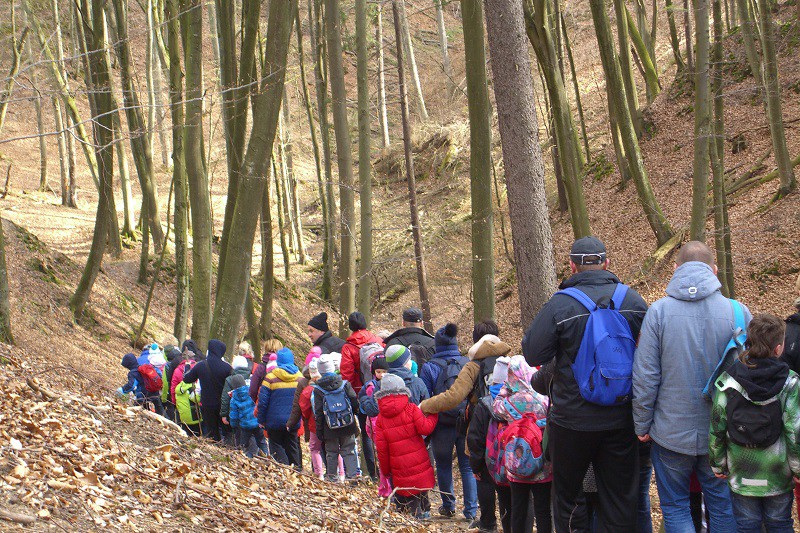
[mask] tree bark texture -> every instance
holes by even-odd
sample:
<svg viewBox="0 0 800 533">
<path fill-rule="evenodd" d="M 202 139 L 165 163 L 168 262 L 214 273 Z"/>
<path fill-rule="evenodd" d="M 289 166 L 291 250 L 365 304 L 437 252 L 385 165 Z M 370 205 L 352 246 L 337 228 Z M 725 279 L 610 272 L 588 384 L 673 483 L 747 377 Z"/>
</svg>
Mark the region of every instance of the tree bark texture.
<svg viewBox="0 0 800 533">
<path fill-rule="evenodd" d="M 367 47 L 367 0 L 356 0 L 357 77 L 358 106 L 359 158 L 358 166 L 360 195 L 360 254 L 357 307 L 365 317 L 368 325 L 371 320 L 371 279 L 373 246 L 372 241 L 372 179 L 370 135 L 371 135 L 368 66 L 369 57 Z"/>
<path fill-rule="evenodd" d="M 402 32 L 404 50 L 408 59 L 408 63 L 417 96 L 417 101 L 419 114 L 422 121 L 428 121 L 428 114 L 425 102 L 414 50 L 412 37 L 406 11 L 405 0 L 400 0 L 400 20 Z"/>
<path fill-rule="evenodd" d="M 708 184 L 709 172 L 709 137 L 711 133 L 710 107 L 709 56 L 709 17 L 708 0 L 694 0 L 696 28 L 696 55 L 694 75 L 695 84 L 694 121 L 694 149 L 692 210 L 690 232 L 690 239 L 705 242 L 706 230 Z"/>
</svg>

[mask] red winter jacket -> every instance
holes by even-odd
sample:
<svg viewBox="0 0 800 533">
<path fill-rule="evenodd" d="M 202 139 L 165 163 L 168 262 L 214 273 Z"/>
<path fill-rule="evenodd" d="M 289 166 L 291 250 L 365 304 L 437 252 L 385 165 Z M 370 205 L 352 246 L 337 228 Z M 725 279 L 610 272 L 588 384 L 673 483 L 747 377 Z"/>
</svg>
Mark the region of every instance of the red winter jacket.
<svg viewBox="0 0 800 533">
<path fill-rule="evenodd" d="M 340 368 L 340 372 L 342 379 L 349 382 L 357 395 L 363 385 L 362 377 L 360 373 L 360 349 L 365 345 L 371 343 L 376 343 L 384 346 L 383 340 L 367 330 L 360 330 L 351 334 L 347 339 L 345 344 L 342 348 L 341 354 L 342 356 Z"/>
<path fill-rule="evenodd" d="M 311 400 L 311 395 L 313 391 L 313 386 L 310 384 L 302 390 L 298 403 L 300 407 L 303 419 L 307 426 L 307 430 L 311 433 L 316 433 L 316 423 Z"/>
<path fill-rule="evenodd" d="M 374 430 L 380 470 L 384 476 L 392 476 L 392 486 L 400 488 L 413 488 L 418 490 L 397 490 L 397 495 L 408 496 L 432 489 L 435 483 L 434 471 L 422 436 L 430 434 L 436 426 L 438 415 L 434 414 L 426 417 L 418 407 L 412 403 L 406 395 L 399 394 L 386 396 L 378 400 L 379 412 Z"/>
</svg>

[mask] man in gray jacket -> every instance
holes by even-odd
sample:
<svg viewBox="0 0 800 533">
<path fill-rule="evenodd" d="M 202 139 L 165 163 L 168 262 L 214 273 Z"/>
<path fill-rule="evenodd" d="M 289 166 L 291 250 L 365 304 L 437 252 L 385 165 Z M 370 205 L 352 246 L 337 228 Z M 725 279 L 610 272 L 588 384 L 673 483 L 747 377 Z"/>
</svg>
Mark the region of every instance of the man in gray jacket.
<svg viewBox="0 0 800 533">
<path fill-rule="evenodd" d="M 696 473 L 702 487 L 711 522 L 709 529 L 715 531 L 736 531 L 736 525 L 732 512 L 729 489 L 725 480 L 716 478 L 711 470 L 708 457 L 709 431 L 711 403 L 703 397 L 702 391 L 718 364 L 735 330 L 733 303 L 721 294 L 713 252 L 705 243 L 691 241 L 683 245 L 677 256 L 674 274 L 666 290 L 667 296 L 655 302 L 649 309 L 643 323 L 633 366 L 633 412 L 636 433 L 642 442 L 653 441 L 652 456 L 666 533 L 694 531 L 689 504 L 689 482 L 692 472 Z M 746 323 L 752 318 L 746 307 L 742 306 Z"/>
</svg>

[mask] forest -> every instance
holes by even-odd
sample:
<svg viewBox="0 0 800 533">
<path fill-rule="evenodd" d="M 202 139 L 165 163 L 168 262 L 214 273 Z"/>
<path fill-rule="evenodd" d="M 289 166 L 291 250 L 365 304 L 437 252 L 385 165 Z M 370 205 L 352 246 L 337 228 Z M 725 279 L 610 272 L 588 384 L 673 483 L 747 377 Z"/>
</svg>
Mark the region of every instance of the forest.
<svg viewBox="0 0 800 533">
<path fill-rule="evenodd" d="M 372 330 L 397 328 L 403 308 L 421 307 L 426 330 L 454 321 L 466 334 L 478 320 L 494 319 L 515 351 L 527 325 L 569 272 L 568 249 L 574 239 L 595 234 L 608 245 L 612 271 L 651 302 L 663 295 L 677 249 L 687 240 L 706 241 L 715 251 L 723 293 L 755 310 L 787 315 L 800 291 L 800 215 L 795 168 L 800 162 L 800 3 L 787 0 L 369 0 L 0 0 L 0 340 L 4 347 L 0 359 L 63 368 L 39 380 L 108 392 L 122 374 L 119 357 L 166 335 L 194 339 L 203 351 L 211 338 L 225 342 L 229 359 L 242 339 L 257 347 L 274 337 L 301 354 L 310 346 L 304 327 L 310 317 L 326 310 L 333 328 L 346 332 L 348 314 L 360 310 Z"/>
</svg>

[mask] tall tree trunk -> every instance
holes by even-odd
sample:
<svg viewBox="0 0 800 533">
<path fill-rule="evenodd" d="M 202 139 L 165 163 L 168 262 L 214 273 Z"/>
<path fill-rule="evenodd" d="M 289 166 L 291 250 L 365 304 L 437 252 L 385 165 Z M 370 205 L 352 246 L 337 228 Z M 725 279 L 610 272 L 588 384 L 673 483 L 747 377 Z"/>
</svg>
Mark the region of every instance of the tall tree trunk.
<svg viewBox="0 0 800 533">
<path fill-rule="evenodd" d="M 495 318 L 493 219 L 491 180 L 491 115 L 485 66 L 484 27 L 481 0 L 461 0 L 462 22 L 464 37 L 467 90 L 470 128 L 470 167 L 472 258 L 472 280 L 474 323 Z"/>
<path fill-rule="evenodd" d="M 122 237 L 133 238 L 135 223 L 133 213 L 133 200 L 130 179 L 130 170 L 124 142 L 122 136 L 122 132 L 121 121 L 119 117 L 119 112 L 115 112 L 112 118 L 114 126 L 114 142 L 120 178 L 120 185 L 123 203 L 123 226 L 121 232 Z M 112 95 L 113 101 L 117 99 Z"/>
<path fill-rule="evenodd" d="M 666 4 L 666 10 L 670 36 L 670 42 L 678 73 L 682 72 L 686 67 L 681 54 L 679 36 L 678 38 L 677 26 L 675 20 L 675 13 L 674 15 L 675 8 L 672 0 L 665 0 Z"/>
<path fill-rule="evenodd" d="M 782 114 L 781 89 L 779 80 L 777 56 L 775 48 L 775 37 L 776 29 L 772 21 L 771 5 L 768 0 L 759 0 L 760 22 L 762 41 L 764 84 L 766 91 L 766 100 L 767 116 L 770 128 L 774 153 L 780 179 L 780 186 L 776 198 L 784 197 L 796 188 L 796 181 L 790 156 L 788 151 Z"/>
<path fill-rule="evenodd" d="M 128 35 L 128 5 L 127 0 L 113 0 L 117 30 L 119 38 L 115 45 L 117 55 L 119 59 L 123 98 L 128 126 L 131 138 L 130 142 L 142 194 L 143 200 L 147 205 L 147 222 L 150 227 L 150 233 L 153 240 L 155 250 L 159 252 L 164 243 L 164 236 L 160 217 L 157 187 L 153 172 L 152 152 L 150 148 L 149 136 L 136 89 L 131 65 L 132 59 Z"/>
<path fill-rule="evenodd" d="M 290 256 L 289 247 L 287 243 L 287 222 L 286 217 L 284 183 L 282 167 L 276 164 L 276 159 L 273 158 L 272 166 L 275 183 L 276 201 L 276 207 L 278 218 L 278 224 L 280 244 L 284 268 L 284 279 L 288 282 L 290 279 Z"/>
<path fill-rule="evenodd" d="M 322 0 L 313 0 L 313 17 L 312 25 L 314 29 L 312 43 L 312 51 L 315 67 L 315 84 L 323 159 L 327 216 L 327 225 L 325 229 L 327 236 L 328 245 L 327 256 L 323 254 L 323 277 L 321 289 L 322 298 L 329 301 L 333 301 L 334 259 L 336 252 L 336 239 L 335 235 L 336 219 L 336 203 L 333 191 L 332 159 L 331 150 L 330 129 L 328 117 L 327 80 L 325 73 L 326 58 L 321 17 Z"/>
<path fill-rule="evenodd" d="M 284 136 L 283 141 L 286 165 L 287 197 L 290 201 L 289 209 L 292 217 L 292 229 L 296 246 L 296 251 L 298 255 L 298 261 L 300 265 L 305 265 L 307 261 L 305 245 L 303 237 L 303 231 L 299 199 L 297 187 L 297 180 L 294 163 L 294 147 L 293 138 L 290 130 L 291 124 L 289 95 L 285 85 L 284 90 L 282 110 L 283 116 L 283 132 Z"/>
<path fill-rule="evenodd" d="M 111 204 L 109 200 L 113 195 L 113 126 L 111 116 L 113 112 L 111 100 L 109 67 L 106 61 L 106 54 L 102 53 L 106 43 L 103 13 L 103 0 L 92 0 L 92 17 L 94 22 L 92 36 L 89 46 L 91 74 L 93 82 L 92 86 L 98 90 L 94 97 L 97 108 L 97 115 L 94 119 L 98 126 L 94 128 L 96 156 L 101 184 L 93 239 L 88 258 L 78 285 L 69 303 L 71 311 L 76 318 L 81 317 L 100 268 L 112 217 L 116 218 L 111 212 Z"/>
<path fill-rule="evenodd" d="M 263 193 L 261 205 L 260 229 L 262 250 L 262 258 L 261 269 L 263 286 L 262 291 L 262 305 L 260 321 L 261 334 L 264 339 L 273 339 L 272 326 L 273 303 L 274 293 L 274 262 L 272 221 L 270 205 L 270 198 L 269 177 L 267 177 Z"/>
<path fill-rule="evenodd" d="M 16 16 L 16 11 L 15 2 L 11 1 L 10 6 L 11 32 L 11 51 L 12 57 L 10 70 L 6 80 L 6 87 L 0 94 L 0 132 L 2 132 L 8 106 L 20 67 L 22 56 L 22 52 L 25 47 L 26 39 L 29 29 L 26 27 L 19 38 L 17 37 Z M 60 24 L 57 24 L 57 37 L 59 44 L 61 39 L 60 28 Z"/>
<path fill-rule="evenodd" d="M 640 136 L 642 131 L 642 117 L 639 108 L 637 91 L 634 76 L 632 63 L 628 21 L 625 13 L 626 9 L 623 0 L 613 0 L 619 45 L 618 59 L 621 69 L 622 78 L 625 89 L 625 93 L 633 123 L 637 136 Z"/>
<path fill-rule="evenodd" d="M 51 100 L 53 108 L 55 129 L 58 133 L 57 140 L 59 156 L 60 178 L 60 186 L 62 206 L 68 206 L 68 182 L 69 178 L 68 173 L 66 139 L 67 132 L 64 129 L 64 124 L 59 100 L 57 96 L 52 96 Z"/>
<path fill-rule="evenodd" d="M 659 246 L 664 244 L 673 236 L 673 232 L 656 199 L 648 178 L 627 103 L 624 83 L 613 45 L 613 38 L 604 0 L 590 0 L 591 9 L 607 86 L 607 92 L 612 100 L 623 145 L 629 162 L 629 169 L 636 186 L 638 197 Z"/>
<path fill-rule="evenodd" d="M 638 30 L 628 9 L 625 6 L 625 11 L 630 31 L 631 42 L 639 58 L 643 70 L 646 87 L 646 96 L 648 104 L 652 103 L 655 98 L 660 94 L 661 89 L 655 62 L 655 56 L 651 54 L 648 43 L 643 38 L 643 34 Z"/>
<path fill-rule="evenodd" d="M 764 86 L 761 70 L 761 64 L 756 45 L 759 33 L 748 4 L 748 0 L 736 0 L 741 20 L 741 27 L 742 39 L 751 72 L 759 88 Z"/>
<path fill-rule="evenodd" d="M 294 228 L 294 224 L 293 213 L 291 207 L 292 201 L 290 197 L 287 160 L 284 141 L 285 135 L 284 121 L 282 115 L 279 118 L 277 147 L 280 172 L 280 189 L 281 199 L 280 206 L 282 210 L 284 223 L 283 227 L 287 235 L 288 248 L 291 254 L 295 254 L 297 250 Z"/>
<path fill-rule="evenodd" d="M 693 188 L 690 236 L 691 240 L 705 241 L 706 231 L 708 184 L 709 172 L 709 136 L 711 132 L 710 114 L 709 85 L 709 17 L 708 0 L 694 0 L 696 28 L 696 59 L 695 64 L 694 143 Z"/>
<path fill-rule="evenodd" d="M 684 32 L 686 52 L 685 54 L 688 71 L 688 79 L 693 79 L 694 73 L 694 55 L 692 45 L 692 28 L 690 16 L 690 0 L 683 0 L 684 16 Z"/>
<path fill-rule="evenodd" d="M 203 51 L 203 0 L 181 0 L 181 10 L 184 11 L 183 46 L 186 58 L 185 77 L 185 162 L 188 181 L 193 240 L 192 257 L 193 274 L 192 279 L 193 308 L 192 313 L 192 329 L 191 338 L 197 343 L 201 350 L 205 349 L 209 338 L 211 311 L 212 263 L 211 251 L 212 231 L 208 176 L 203 161 L 204 156 L 202 140 L 203 134 L 202 114 L 203 110 L 203 76 L 201 59 Z M 242 286 L 243 296 L 246 288 Z"/>
<path fill-rule="evenodd" d="M 336 137 L 337 159 L 339 170 L 340 219 L 341 235 L 341 257 L 339 267 L 339 311 L 344 315 L 348 315 L 355 310 L 355 208 L 354 203 L 351 141 L 347 113 L 346 91 L 342 59 L 342 48 L 340 31 L 339 0 L 325 0 L 325 18 L 334 127 Z"/>
<path fill-rule="evenodd" d="M 561 26 L 563 34 L 565 47 L 566 48 L 569 65 L 579 118 L 583 143 L 585 149 L 586 161 L 591 163 L 591 154 L 589 145 L 583 106 L 582 103 L 572 50 L 566 27 L 566 22 L 562 12 L 561 17 Z"/>
<path fill-rule="evenodd" d="M 488 43 L 492 64 L 493 82 L 504 161 L 515 262 L 517 273 L 521 320 L 523 327 L 530 322 L 555 289 L 556 283 L 552 246 L 552 235 L 547 208 L 544 179 L 544 164 L 538 137 L 539 130 L 535 109 L 529 104 L 535 99 L 530 59 L 526 41 L 523 9 L 520 3 L 501 0 L 485 0 Z"/>
<path fill-rule="evenodd" d="M 379 2 L 376 7 L 377 11 L 376 16 L 376 50 L 378 70 L 378 107 L 381 130 L 382 143 L 384 148 L 388 147 L 390 144 L 389 130 L 386 101 L 384 53 L 382 2 Z"/>
<path fill-rule="evenodd" d="M 371 279 L 373 246 L 372 245 L 372 174 L 371 170 L 370 123 L 367 35 L 367 0 L 356 0 L 357 77 L 358 109 L 358 133 L 359 159 L 358 166 L 360 193 L 360 254 L 357 308 L 361 311 L 369 324 L 371 320 Z"/>
<path fill-rule="evenodd" d="M 423 321 L 425 329 L 429 331 L 433 330 L 432 325 L 430 303 L 428 292 L 427 278 L 421 228 L 416 200 L 416 189 L 412 149 L 411 129 L 410 125 L 407 93 L 403 61 L 401 15 L 398 3 L 402 4 L 402 0 L 392 0 L 393 16 L 395 30 L 401 113 L 403 130 L 404 149 L 409 197 L 409 203 L 417 276 L 421 307 L 423 312 Z"/>
<path fill-rule="evenodd" d="M 159 33 L 158 0 L 149 0 L 151 3 L 149 21 L 152 27 L 152 49 L 152 68 L 153 96 L 155 121 L 155 125 L 151 124 L 151 130 L 155 130 L 158 136 L 161 156 L 162 166 L 168 168 L 168 156 L 170 148 L 164 128 L 162 107 L 163 103 L 163 79 L 161 66 L 158 58 L 159 52 Z"/>
<path fill-rule="evenodd" d="M 412 78 L 417 96 L 418 111 L 421 119 L 424 121 L 428 121 L 428 114 L 425 102 L 414 51 L 413 42 L 406 11 L 405 0 L 400 0 L 400 20 L 402 32 L 402 41 L 404 50 L 407 57 Z"/>
<path fill-rule="evenodd" d="M 141 284 L 146 284 L 148 277 L 149 255 L 149 240 L 150 242 L 149 228 L 148 224 L 142 223 L 142 244 L 137 282 Z M 147 209 L 146 204 L 142 203 L 142 217 L 144 221 Z"/>
<path fill-rule="evenodd" d="M 155 60 L 155 40 L 153 20 L 153 8 L 152 4 L 153 0 L 145 0 L 146 21 L 147 21 L 146 35 L 145 66 L 147 99 L 148 103 L 147 114 L 147 131 L 146 135 L 149 149 L 152 155 L 155 142 L 154 144 L 154 135 L 156 124 L 156 102 L 153 71 Z"/>
<path fill-rule="evenodd" d="M 6 260 L 5 245 L 5 240 L 3 228 L 2 219 L 0 219 L 0 342 L 7 344 L 15 344 L 12 332 L 11 323 L 11 315 L 9 297 L 8 272 Z"/>
<path fill-rule="evenodd" d="M 270 2 L 268 22 L 260 87 L 253 97 L 253 125 L 243 161 L 238 194 L 232 222 L 232 229 L 228 246 L 237 253 L 237 261 L 231 261 L 218 279 L 218 289 L 211 330 L 214 337 L 220 339 L 232 348 L 235 342 L 244 311 L 246 294 L 249 289 L 253 245 L 263 199 L 263 193 L 271 158 L 270 154 L 276 136 L 284 83 L 289 44 L 297 1 L 289 0 L 288 5 L 283 2 Z"/>
<path fill-rule="evenodd" d="M 38 137 L 40 163 L 39 168 L 39 184 L 38 191 L 47 192 L 50 188 L 48 181 L 48 174 L 46 134 L 43 115 L 42 104 L 43 97 L 41 93 L 38 89 L 38 76 L 35 74 L 38 69 L 32 67 L 30 77 L 37 94 L 37 96 L 34 100 Z"/>
<path fill-rule="evenodd" d="M 67 179 L 62 181 L 62 206 L 77 208 L 77 202 L 74 140 L 71 130 L 66 132 L 65 127 L 72 124 L 68 110 L 62 115 L 58 98 L 54 96 L 54 106 L 58 104 L 58 121 L 55 128 L 62 133 L 58 135 L 65 144 L 65 164 L 67 171 Z M 68 79 L 66 72 L 66 64 L 64 60 L 64 49 L 60 19 L 58 0 L 52 0 L 52 6 L 55 25 L 56 49 L 56 58 L 61 77 L 67 84 L 66 88 L 69 92 Z M 3 118 L 0 114 L 0 123 Z"/>
<path fill-rule="evenodd" d="M 176 300 L 173 333 L 180 342 L 185 339 L 188 325 L 189 305 L 188 232 L 188 178 L 185 165 L 184 154 L 185 119 L 184 114 L 183 73 L 181 65 L 181 54 L 179 37 L 180 31 L 178 20 L 178 0 L 165 0 L 164 5 L 168 35 L 169 55 L 170 107 L 172 126 L 172 144 L 173 180 L 175 189 L 174 226 L 176 276 Z"/>
<path fill-rule="evenodd" d="M 448 95 L 451 99 L 455 95 L 458 89 L 454 79 L 448 49 L 448 43 L 447 32 L 445 24 L 443 6 L 443 0 L 434 0 L 436 11 L 437 30 L 438 32 L 440 49 L 442 58 L 442 71 L 446 79 L 446 84 Z"/>
</svg>

